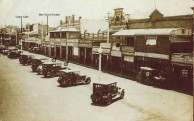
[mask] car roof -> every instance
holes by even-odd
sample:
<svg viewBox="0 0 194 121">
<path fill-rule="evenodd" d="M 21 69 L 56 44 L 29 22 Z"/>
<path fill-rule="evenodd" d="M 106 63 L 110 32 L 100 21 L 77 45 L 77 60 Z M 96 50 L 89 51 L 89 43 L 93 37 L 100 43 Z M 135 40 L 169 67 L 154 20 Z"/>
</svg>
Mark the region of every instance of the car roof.
<svg viewBox="0 0 194 121">
<path fill-rule="evenodd" d="M 52 62 L 48 61 L 50 62 L 44 62 L 43 64 L 47 65 L 48 63 L 48 65 L 51 64 L 61 64 L 63 63 L 56 62 Z"/>
<path fill-rule="evenodd" d="M 140 69 L 145 70 L 156 70 L 156 69 L 148 67 L 140 67 Z"/>
<path fill-rule="evenodd" d="M 81 72 L 77 70 L 73 70 L 63 69 L 64 70 L 60 70 L 60 72 L 70 73 L 71 72 Z"/>
<path fill-rule="evenodd" d="M 99 83 L 92 83 L 95 85 L 110 85 L 116 83 L 117 85 L 117 82 L 110 83 L 106 82 L 102 82 L 104 83 L 101 82 Z"/>
<path fill-rule="evenodd" d="M 33 59 L 44 60 L 49 60 L 49 58 L 43 57 L 36 57 Z"/>
</svg>

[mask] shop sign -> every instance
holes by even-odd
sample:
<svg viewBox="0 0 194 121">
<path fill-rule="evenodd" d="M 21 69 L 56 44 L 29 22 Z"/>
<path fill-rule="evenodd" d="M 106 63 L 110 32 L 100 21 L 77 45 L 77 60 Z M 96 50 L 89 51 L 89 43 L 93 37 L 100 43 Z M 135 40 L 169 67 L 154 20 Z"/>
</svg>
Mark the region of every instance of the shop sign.
<svg viewBox="0 0 194 121">
<path fill-rule="evenodd" d="M 181 73 L 182 78 L 188 78 L 189 72 L 189 70 L 187 69 L 183 69 L 182 68 Z"/>
<path fill-rule="evenodd" d="M 92 46 L 92 44 L 84 43 L 79 43 L 79 47 L 84 47 L 91 48 Z"/>
<path fill-rule="evenodd" d="M 67 43 L 61 43 L 61 46 L 67 46 Z"/>
<path fill-rule="evenodd" d="M 68 38 L 67 43 L 78 43 L 78 39 L 69 39 Z"/>
<path fill-rule="evenodd" d="M 91 45 L 92 41 L 88 40 L 83 40 L 79 42 L 82 43 L 90 43 Z"/>
<path fill-rule="evenodd" d="M 124 56 L 124 61 L 130 62 L 134 62 L 134 56 Z"/>
<path fill-rule="evenodd" d="M 152 58 L 165 59 L 169 60 L 167 59 L 169 59 L 169 55 L 160 54 L 154 53 L 149 53 L 139 52 L 135 52 L 135 56 L 149 57 Z"/>
<path fill-rule="evenodd" d="M 67 43 L 67 47 L 68 46 L 78 47 L 78 43 Z"/>
<path fill-rule="evenodd" d="M 100 47 L 103 48 L 111 48 L 111 43 L 100 43 Z"/>
<path fill-rule="evenodd" d="M 59 41 L 60 42 L 56 41 L 53 43 L 56 45 L 60 45 L 62 43 Z"/>
<path fill-rule="evenodd" d="M 123 55 L 134 55 L 134 52 L 122 52 Z"/>
<path fill-rule="evenodd" d="M 122 46 L 122 51 L 125 52 L 134 52 L 134 47 L 132 47 Z"/>
<path fill-rule="evenodd" d="M 52 43 L 50 40 L 50 44 L 53 45 L 54 45 L 54 44 L 53 40 Z"/>
<path fill-rule="evenodd" d="M 188 64 L 193 64 L 193 57 L 192 53 L 187 55 L 177 54 L 173 54 L 171 58 L 171 62 L 183 63 Z"/>
<path fill-rule="evenodd" d="M 98 53 L 98 49 L 100 48 L 92 48 L 92 53 L 95 54 L 93 53 Z"/>
<path fill-rule="evenodd" d="M 122 57 L 121 51 L 111 51 L 111 56 Z"/>
<path fill-rule="evenodd" d="M 102 54 L 109 54 L 110 53 L 110 49 L 103 49 L 102 47 Z M 99 54 L 98 50 L 100 49 L 98 48 L 92 48 L 93 55 L 95 52 L 95 54 Z"/>
</svg>

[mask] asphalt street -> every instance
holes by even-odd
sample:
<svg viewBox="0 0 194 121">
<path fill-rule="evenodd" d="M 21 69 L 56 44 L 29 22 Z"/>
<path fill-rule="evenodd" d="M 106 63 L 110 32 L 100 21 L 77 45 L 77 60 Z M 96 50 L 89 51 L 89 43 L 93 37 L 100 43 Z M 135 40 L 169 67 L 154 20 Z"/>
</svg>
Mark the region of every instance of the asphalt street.
<svg viewBox="0 0 194 121">
<path fill-rule="evenodd" d="M 0 58 L 0 121 L 192 121 L 193 115 L 193 96 L 188 95 L 177 92 L 170 90 L 166 90 L 140 84 L 134 81 L 122 78 L 105 73 L 101 73 L 101 81 L 98 80 L 99 76 L 98 70 L 95 70 L 70 63 L 69 66 L 72 69 L 79 70 L 81 73 L 91 77 L 92 81 L 89 85 L 81 85 L 63 88 L 64 87 L 60 87 L 57 81 L 58 77 L 50 78 L 43 78 L 43 76 L 32 72 L 30 66 L 24 66 L 19 63 L 18 59 L 11 60 L 5 56 L 1 55 Z M 100 83 L 107 82 L 105 83 L 117 82 L 120 87 L 125 89 L 125 95 L 124 99 L 114 101 L 111 105 L 107 106 L 93 105 L 90 96 L 92 93 L 92 82 L 101 82 Z M 38 56 L 43 56 L 41 55 L 35 55 Z"/>
</svg>

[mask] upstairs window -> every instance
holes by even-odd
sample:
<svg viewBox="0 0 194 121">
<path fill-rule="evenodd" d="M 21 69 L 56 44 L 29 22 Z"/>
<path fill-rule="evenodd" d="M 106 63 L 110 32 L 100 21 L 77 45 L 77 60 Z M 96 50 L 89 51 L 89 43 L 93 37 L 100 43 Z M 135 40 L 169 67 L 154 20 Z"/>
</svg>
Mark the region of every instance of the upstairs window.
<svg viewBox="0 0 194 121">
<path fill-rule="evenodd" d="M 146 41 L 146 45 L 150 45 L 153 46 L 157 45 L 157 43 L 156 39 L 147 39 Z"/>
</svg>

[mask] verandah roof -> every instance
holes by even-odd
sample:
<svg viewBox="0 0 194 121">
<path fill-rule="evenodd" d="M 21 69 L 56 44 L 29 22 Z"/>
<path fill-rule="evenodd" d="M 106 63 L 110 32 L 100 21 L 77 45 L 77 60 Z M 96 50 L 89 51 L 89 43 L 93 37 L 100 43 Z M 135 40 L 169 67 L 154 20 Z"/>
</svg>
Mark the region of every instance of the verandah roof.
<svg viewBox="0 0 194 121">
<path fill-rule="evenodd" d="M 117 32 L 111 35 L 114 36 L 123 36 L 127 37 L 128 36 L 143 35 L 170 35 L 170 33 L 174 30 L 179 29 L 177 28 L 162 28 L 158 29 L 136 29 L 122 30 Z"/>
</svg>

